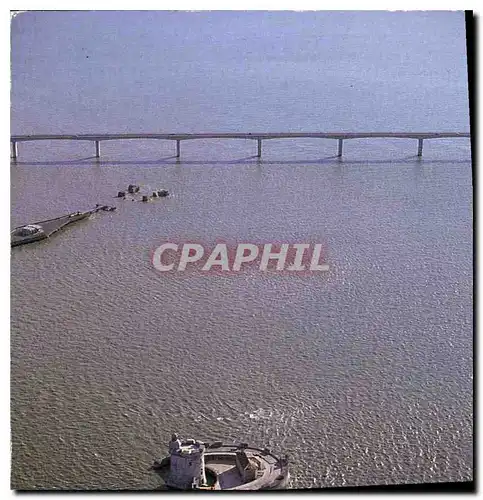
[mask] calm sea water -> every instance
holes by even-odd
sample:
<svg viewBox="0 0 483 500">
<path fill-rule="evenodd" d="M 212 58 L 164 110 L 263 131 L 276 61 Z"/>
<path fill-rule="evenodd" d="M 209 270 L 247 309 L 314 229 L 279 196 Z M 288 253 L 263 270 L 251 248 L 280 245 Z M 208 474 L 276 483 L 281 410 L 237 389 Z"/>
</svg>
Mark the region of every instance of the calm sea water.
<svg viewBox="0 0 483 500">
<path fill-rule="evenodd" d="M 47 241 L 11 251 L 12 487 L 24 489 L 152 489 L 161 483 L 148 469 L 154 457 L 164 454 L 171 431 L 205 440 L 242 440 L 291 454 L 293 488 L 472 479 L 472 189 L 469 139 L 425 141 L 423 159 L 416 159 L 416 140 L 346 140 L 343 160 L 335 158 L 337 142 L 320 140 L 265 141 L 262 160 L 255 158 L 256 144 L 248 140 L 183 142 L 181 160 L 174 158 L 174 145 L 166 141 L 103 142 L 101 162 L 94 159 L 92 143 L 44 142 L 21 144 L 19 161 L 11 167 L 12 227 L 91 207 L 96 203 L 117 204 L 118 212 L 98 214 Z M 463 13 L 308 12 L 203 12 L 29 12 L 12 20 L 12 133 L 259 131 L 469 131 L 464 22 Z M 236 276 L 160 275 L 150 265 L 151 250 L 164 241 L 199 241 L 211 245 L 219 239 L 234 242 L 321 241 L 327 248 L 331 270 L 318 276 L 285 276 L 248 270 Z M 173 196 L 148 204 L 116 201 L 113 196 L 130 183 L 141 184 L 144 191 L 167 187 Z"/>
</svg>

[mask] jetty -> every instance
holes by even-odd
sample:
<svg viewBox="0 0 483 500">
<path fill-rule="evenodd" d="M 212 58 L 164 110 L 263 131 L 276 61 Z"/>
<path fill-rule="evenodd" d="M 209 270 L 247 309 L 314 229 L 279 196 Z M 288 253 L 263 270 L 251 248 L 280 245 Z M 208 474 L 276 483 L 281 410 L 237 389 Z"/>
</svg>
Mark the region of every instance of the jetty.
<svg viewBox="0 0 483 500">
<path fill-rule="evenodd" d="M 111 211 L 115 210 L 115 207 L 97 205 L 94 209 L 83 211 L 74 212 L 66 215 L 55 218 L 20 226 L 11 231 L 11 247 L 30 243 L 48 238 L 52 235 L 66 226 L 78 221 L 88 218 L 91 215 L 101 210 L 106 211 Z"/>
<path fill-rule="evenodd" d="M 271 139 L 294 139 L 309 138 L 330 139 L 338 141 L 337 157 L 341 157 L 343 153 L 343 141 L 352 139 L 387 138 L 413 139 L 418 141 L 417 156 L 422 157 L 423 140 L 449 138 L 470 138 L 470 132 L 295 132 L 263 133 L 259 132 L 247 133 L 229 133 L 137 133 L 101 134 L 21 135 L 12 135 L 10 139 L 11 147 L 11 159 L 16 160 L 19 155 L 18 143 L 22 142 L 35 141 L 89 141 L 95 143 L 95 158 L 101 158 L 101 141 L 126 140 L 144 140 L 148 139 L 176 141 L 176 157 L 179 158 L 181 154 L 181 141 L 200 139 L 240 139 L 257 141 L 257 157 L 262 157 L 262 142 Z"/>
</svg>

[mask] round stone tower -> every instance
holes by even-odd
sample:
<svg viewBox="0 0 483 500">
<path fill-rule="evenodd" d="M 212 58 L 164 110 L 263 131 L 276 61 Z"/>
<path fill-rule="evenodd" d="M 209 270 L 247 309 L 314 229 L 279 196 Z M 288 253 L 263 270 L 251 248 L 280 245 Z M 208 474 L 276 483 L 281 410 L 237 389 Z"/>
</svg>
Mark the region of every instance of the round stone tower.
<svg viewBox="0 0 483 500">
<path fill-rule="evenodd" d="M 170 462 L 170 469 L 168 477 L 166 481 L 167 486 L 178 489 L 187 490 L 201 486 L 206 485 L 205 465 L 204 458 L 205 447 L 203 443 L 192 439 L 181 441 L 177 434 L 173 434 L 169 444 Z"/>
</svg>

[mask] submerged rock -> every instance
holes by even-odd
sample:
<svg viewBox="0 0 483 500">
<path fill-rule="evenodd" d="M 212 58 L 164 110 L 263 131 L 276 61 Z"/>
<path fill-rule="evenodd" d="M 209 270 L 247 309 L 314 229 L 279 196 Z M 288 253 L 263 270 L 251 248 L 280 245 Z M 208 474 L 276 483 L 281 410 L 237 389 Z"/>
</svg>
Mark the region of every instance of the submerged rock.
<svg viewBox="0 0 483 500">
<path fill-rule="evenodd" d="M 130 184 L 128 187 L 128 192 L 131 194 L 139 192 L 140 188 L 139 186 Z"/>
</svg>

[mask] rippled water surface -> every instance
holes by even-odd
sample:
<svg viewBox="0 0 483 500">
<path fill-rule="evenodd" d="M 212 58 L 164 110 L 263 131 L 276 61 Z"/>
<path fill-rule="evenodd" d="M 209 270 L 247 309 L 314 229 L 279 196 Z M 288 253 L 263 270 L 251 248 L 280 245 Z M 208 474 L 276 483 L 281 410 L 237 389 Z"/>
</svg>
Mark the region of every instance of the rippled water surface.
<svg viewBox="0 0 483 500">
<path fill-rule="evenodd" d="M 98 214 L 67 229 L 46 242 L 14 248 L 11 256 L 12 480 L 13 488 L 146 489 L 159 487 L 159 479 L 148 470 L 153 458 L 164 454 L 171 432 L 204 440 L 245 441 L 291 455 L 292 488 L 472 479 L 472 184 L 469 139 L 425 141 L 423 159 L 416 159 L 416 140 L 375 140 L 346 141 L 343 160 L 335 158 L 337 142 L 320 140 L 265 141 L 262 160 L 255 158 L 256 144 L 248 140 L 183 142 L 181 159 L 176 161 L 172 142 L 132 141 L 103 143 L 101 161 L 93 159 L 93 144 L 49 142 L 20 144 L 20 160 L 11 167 L 12 227 L 91 207 L 96 203 L 116 204 L 117 212 Z M 361 21 L 348 14 L 254 14 L 110 13 L 31 13 L 17 17 L 12 26 L 12 133 L 250 130 L 467 130 L 463 16 L 458 13 L 406 18 L 385 54 L 375 53 L 394 14 L 375 13 Z M 256 272 L 253 268 L 236 275 L 159 274 L 149 261 L 154 248 L 164 241 L 196 241 L 211 245 L 217 242 L 318 241 L 326 246 L 330 272 L 303 276 Z M 442 59 L 434 52 L 412 94 L 398 92 L 413 85 L 414 75 L 401 76 L 391 85 L 395 67 L 412 71 L 399 44 L 405 40 L 404 22 L 414 30 L 409 45 L 418 43 L 419 26 L 432 27 L 420 35 L 421 59 L 433 44 L 455 58 Z M 146 204 L 112 198 L 130 183 L 140 184 L 145 192 L 167 187 L 173 196 Z M 345 87 L 328 50 L 335 47 L 347 78 Z M 408 113 L 408 104 L 426 106 L 421 114 Z M 367 46 L 363 61 L 356 53 L 362 40 Z M 319 124 L 324 109 L 327 124 Z"/>
</svg>

